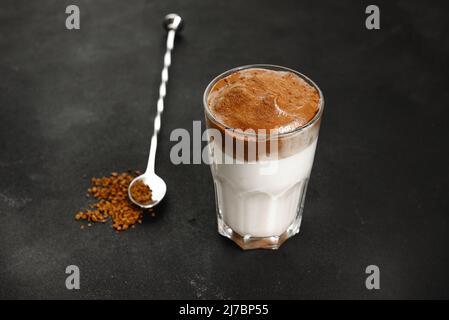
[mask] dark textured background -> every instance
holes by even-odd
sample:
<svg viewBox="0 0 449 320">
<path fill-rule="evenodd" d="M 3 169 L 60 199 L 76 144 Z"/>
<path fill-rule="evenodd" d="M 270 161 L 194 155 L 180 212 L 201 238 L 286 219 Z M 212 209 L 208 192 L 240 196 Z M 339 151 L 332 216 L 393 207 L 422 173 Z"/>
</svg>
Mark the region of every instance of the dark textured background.
<svg viewBox="0 0 449 320">
<path fill-rule="evenodd" d="M 448 11 L 443 2 L 408 1 L 376 2 L 381 7 L 381 31 L 367 31 L 364 26 L 366 2 L 354 1 L 86 1 L 11 1 L 0 3 L 0 297 L 5 298 L 434 298 L 449 298 L 449 262 L 448 139 Z M 172 165 L 169 160 L 171 129 L 192 127 L 192 120 L 203 120 L 201 97 L 206 84 L 217 74 L 232 67 L 254 63 L 275 63 L 299 70 L 318 82 L 326 97 L 326 107 L 300 235 L 286 242 L 279 251 L 244 251 L 217 234 L 212 181 L 207 165 Z M 168 196 L 157 210 L 158 218 L 146 217 L 143 225 L 118 235 L 105 225 L 96 225 L 82 231 L 72 215 L 87 205 L 85 194 L 90 177 L 128 169 L 143 169 L 146 161 L 165 42 L 161 21 L 166 12 L 179 12 L 187 22 L 184 34 L 176 43 L 156 169 L 168 183 Z M 81 6 L 81 31 L 65 30 L 65 6 L 72 3 Z M 69 291 L 64 287 L 66 265 L 77 264 L 81 270 L 81 291 Z M 381 269 L 381 291 L 366 291 L 364 268 L 373 263 Z"/>
</svg>

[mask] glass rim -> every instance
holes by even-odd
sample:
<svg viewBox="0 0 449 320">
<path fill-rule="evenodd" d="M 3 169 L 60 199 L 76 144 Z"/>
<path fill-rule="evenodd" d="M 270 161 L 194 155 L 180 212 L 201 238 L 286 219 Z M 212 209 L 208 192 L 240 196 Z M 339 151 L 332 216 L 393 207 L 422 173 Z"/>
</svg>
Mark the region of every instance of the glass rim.
<svg viewBox="0 0 449 320">
<path fill-rule="evenodd" d="M 217 124 L 223 127 L 226 131 L 230 131 L 237 134 L 236 129 L 240 135 L 251 137 L 267 136 L 272 137 L 282 137 L 294 134 L 314 125 L 321 117 L 324 107 L 324 97 L 322 91 L 315 82 L 303 74 L 293 69 L 277 65 L 269 64 L 253 64 L 236 67 L 228 70 L 215 77 L 207 86 L 203 94 L 203 105 L 206 115 Z M 293 73 L 298 76 L 316 89 L 319 94 L 320 101 L 318 107 L 319 107 L 318 111 L 310 121 L 301 126 L 285 132 L 278 132 L 274 134 L 265 134 L 261 135 L 257 133 L 249 133 L 238 128 L 233 128 L 226 125 L 215 117 L 210 110 L 207 101 L 208 96 L 210 91 L 217 82 L 227 76 L 239 71 L 253 68 L 259 68 L 263 69 L 288 71 Z"/>
</svg>

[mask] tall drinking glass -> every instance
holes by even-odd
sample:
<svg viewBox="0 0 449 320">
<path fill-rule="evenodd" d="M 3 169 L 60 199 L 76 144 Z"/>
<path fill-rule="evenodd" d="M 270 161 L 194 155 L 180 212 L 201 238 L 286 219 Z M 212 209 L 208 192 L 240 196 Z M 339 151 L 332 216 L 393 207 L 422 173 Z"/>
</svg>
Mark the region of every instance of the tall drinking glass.
<svg viewBox="0 0 449 320">
<path fill-rule="evenodd" d="M 243 249 L 253 249 L 257 248 L 276 249 L 287 239 L 299 232 L 307 187 L 312 168 L 324 104 L 322 92 L 314 82 L 299 72 L 283 67 L 271 65 L 249 65 L 227 71 L 212 80 L 204 92 L 203 102 L 209 137 L 209 159 L 215 189 L 216 207 L 219 233 L 235 242 Z M 292 72 L 316 89 L 319 95 L 318 111 L 308 123 L 291 131 L 272 134 L 239 130 L 228 127 L 213 115 L 208 104 L 208 97 L 215 84 L 222 79 L 234 73 L 253 68 Z"/>
</svg>

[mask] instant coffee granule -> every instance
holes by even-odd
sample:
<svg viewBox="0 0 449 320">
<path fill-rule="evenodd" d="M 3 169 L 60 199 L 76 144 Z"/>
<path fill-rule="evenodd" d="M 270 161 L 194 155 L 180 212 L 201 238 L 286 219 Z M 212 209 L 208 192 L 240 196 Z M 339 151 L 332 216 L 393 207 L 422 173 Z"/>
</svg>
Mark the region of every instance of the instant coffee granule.
<svg viewBox="0 0 449 320">
<path fill-rule="evenodd" d="M 96 178 L 91 178 L 91 187 L 87 192 L 99 201 L 91 205 L 89 210 L 78 212 L 75 216 L 75 220 L 85 220 L 89 222 L 100 222 L 104 223 L 112 219 L 112 227 L 118 231 L 123 231 L 128 229 L 138 223 L 142 223 L 143 209 L 133 204 L 128 197 L 128 187 L 134 176 L 129 173 L 120 173 L 113 172 L 110 177 Z M 138 188 L 138 197 L 144 197 L 146 201 L 151 202 L 151 191 L 149 187 L 142 183 L 147 189 Z M 153 209 L 147 209 L 153 217 L 155 214 Z"/>
<path fill-rule="evenodd" d="M 150 188 L 141 180 L 139 180 L 135 182 L 131 188 L 131 194 L 134 200 L 141 204 L 145 204 L 144 205 L 148 204 L 152 202 L 152 192 Z"/>
</svg>

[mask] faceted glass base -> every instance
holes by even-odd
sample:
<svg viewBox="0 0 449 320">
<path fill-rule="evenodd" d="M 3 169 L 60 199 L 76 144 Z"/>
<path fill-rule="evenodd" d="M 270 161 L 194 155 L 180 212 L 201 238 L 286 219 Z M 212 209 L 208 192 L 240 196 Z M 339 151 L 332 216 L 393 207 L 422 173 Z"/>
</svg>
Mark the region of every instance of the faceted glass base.
<svg viewBox="0 0 449 320">
<path fill-rule="evenodd" d="M 302 212 L 298 212 L 298 214 L 295 220 L 288 228 L 284 233 L 279 236 L 261 237 L 254 237 L 247 235 L 243 236 L 234 231 L 228 226 L 224 222 L 220 214 L 217 215 L 218 223 L 218 231 L 221 235 L 230 239 L 240 246 L 243 250 L 256 249 L 270 249 L 275 250 L 279 248 L 285 241 L 299 232 L 302 216 Z"/>
</svg>

